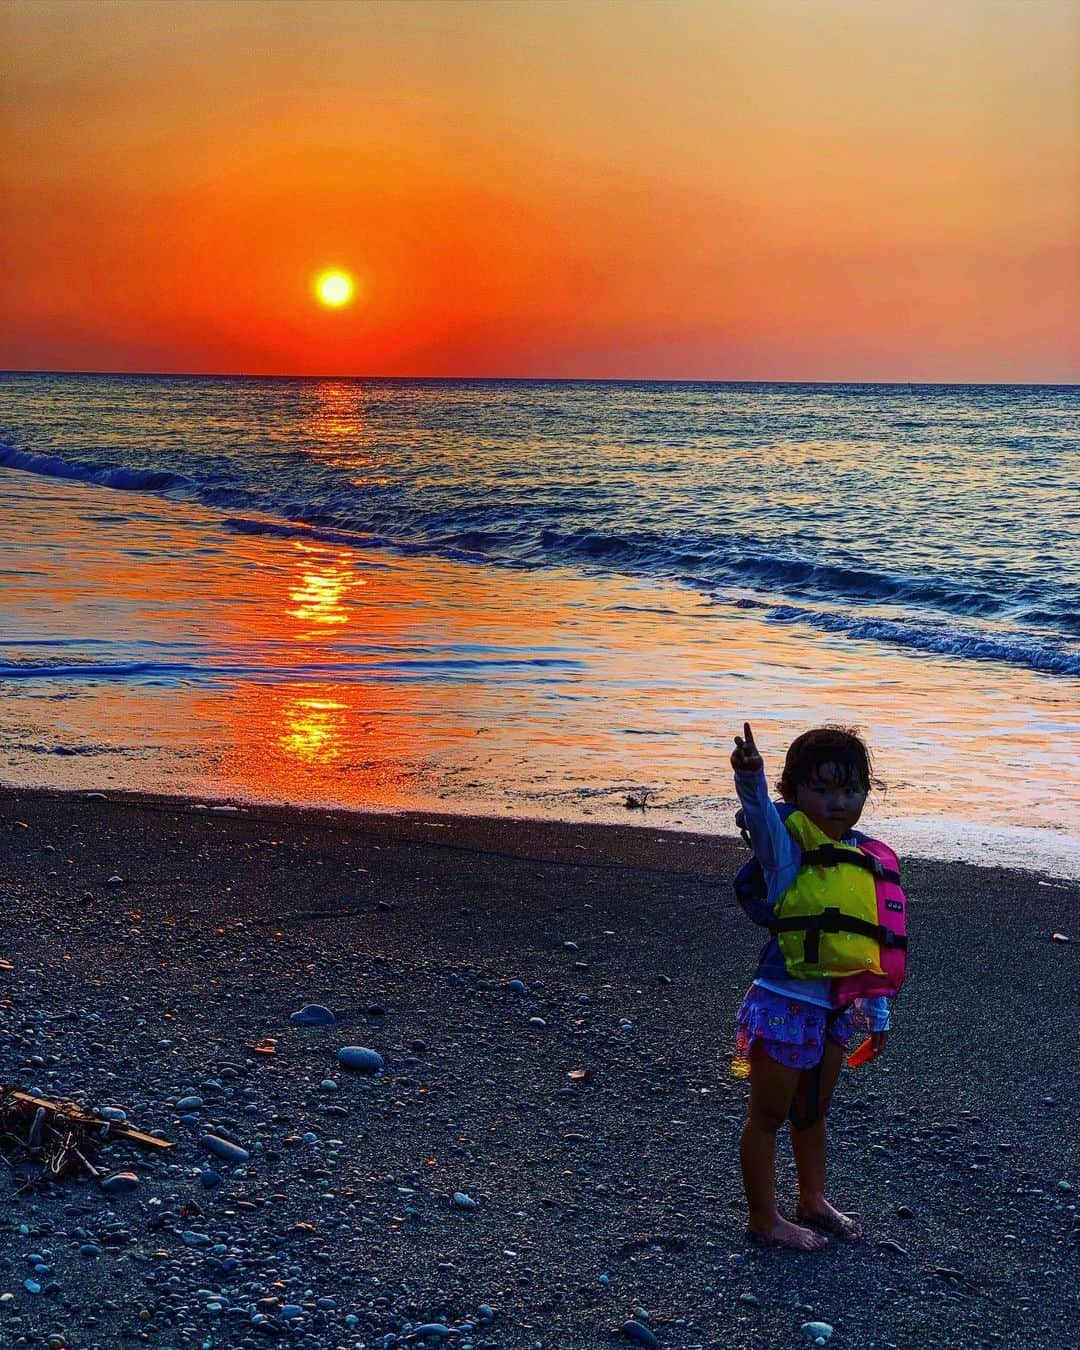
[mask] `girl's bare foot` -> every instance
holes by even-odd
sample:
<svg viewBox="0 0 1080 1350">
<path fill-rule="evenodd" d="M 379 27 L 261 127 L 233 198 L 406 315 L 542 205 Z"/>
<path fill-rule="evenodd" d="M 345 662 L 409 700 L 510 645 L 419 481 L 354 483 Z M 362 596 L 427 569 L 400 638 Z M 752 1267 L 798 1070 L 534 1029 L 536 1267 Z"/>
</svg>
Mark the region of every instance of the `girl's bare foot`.
<svg viewBox="0 0 1080 1350">
<path fill-rule="evenodd" d="M 796 1216 L 799 1221 L 850 1241 L 858 1240 L 862 1235 L 861 1225 L 856 1219 L 840 1212 L 827 1200 L 822 1196 L 817 1198 L 813 1203 L 801 1202 L 796 1211 Z"/>
<path fill-rule="evenodd" d="M 769 1245 L 779 1246 L 802 1252 L 815 1251 L 827 1245 L 827 1238 L 805 1227 L 799 1226 L 777 1215 L 770 1220 L 758 1221 L 752 1218 L 748 1221 L 747 1234 L 753 1239 Z"/>
</svg>

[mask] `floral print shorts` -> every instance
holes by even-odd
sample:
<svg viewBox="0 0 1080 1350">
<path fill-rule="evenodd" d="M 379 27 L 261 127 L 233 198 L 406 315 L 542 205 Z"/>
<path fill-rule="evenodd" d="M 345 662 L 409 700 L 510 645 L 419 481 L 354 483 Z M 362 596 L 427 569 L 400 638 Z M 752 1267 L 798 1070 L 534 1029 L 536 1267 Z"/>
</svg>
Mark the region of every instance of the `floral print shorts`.
<svg viewBox="0 0 1080 1350">
<path fill-rule="evenodd" d="M 744 1077 L 753 1044 L 760 1043 L 767 1054 L 779 1063 L 802 1070 L 814 1067 L 822 1058 L 826 1037 L 830 1038 L 844 1048 L 863 1020 L 854 1009 L 846 1009 L 837 1015 L 822 1007 L 753 985 L 747 991 L 737 1015 L 735 1059 L 744 1063 L 734 1071 Z"/>
</svg>

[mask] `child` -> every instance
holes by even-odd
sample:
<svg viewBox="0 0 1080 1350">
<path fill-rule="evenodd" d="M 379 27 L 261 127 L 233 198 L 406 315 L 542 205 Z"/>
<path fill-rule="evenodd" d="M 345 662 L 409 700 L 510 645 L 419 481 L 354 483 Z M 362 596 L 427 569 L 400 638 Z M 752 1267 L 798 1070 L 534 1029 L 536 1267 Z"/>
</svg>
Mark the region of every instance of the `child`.
<svg viewBox="0 0 1080 1350">
<path fill-rule="evenodd" d="M 853 1241 L 862 1234 L 858 1222 L 837 1210 L 825 1196 L 825 1115 L 857 1017 L 871 1030 L 871 1055 L 884 1052 L 889 1026 L 889 1006 L 885 996 L 850 998 L 851 981 L 792 974 L 791 941 L 782 946 L 774 930 L 737 1017 L 737 1053 L 749 1059 L 750 1092 L 747 1120 L 740 1140 L 740 1158 L 749 1211 L 748 1232 L 767 1242 L 807 1252 L 825 1246 L 827 1240 L 818 1229 Z M 817 855 L 830 863 L 839 855 L 829 841 L 870 844 L 895 862 L 885 846 L 853 834 L 872 784 L 868 748 L 854 732 L 829 726 L 802 734 L 790 745 L 779 786 L 783 801 L 800 813 L 788 824 L 769 797 L 763 763 L 748 722 L 730 758 L 746 828 L 767 889 L 753 918 L 773 924 L 781 896 L 789 905 L 801 872 L 812 887 L 832 886 L 839 876 L 842 890 L 851 890 L 861 867 L 802 864 L 804 846 L 817 847 Z M 795 1223 L 782 1218 L 776 1206 L 774 1169 L 776 1132 L 788 1116 L 800 1191 Z M 895 880 L 893 908 L 901 908 L 903 898 L 896 872 L 879 873 Z M 809 941 L 804 923 L 797 945 Z M 878 882 L 866 882 L 872 898 Z M 785 923 L 798 928 L 798 918 Z M 842 935 L 849 944 L 859 939 Z"/>
</svg>

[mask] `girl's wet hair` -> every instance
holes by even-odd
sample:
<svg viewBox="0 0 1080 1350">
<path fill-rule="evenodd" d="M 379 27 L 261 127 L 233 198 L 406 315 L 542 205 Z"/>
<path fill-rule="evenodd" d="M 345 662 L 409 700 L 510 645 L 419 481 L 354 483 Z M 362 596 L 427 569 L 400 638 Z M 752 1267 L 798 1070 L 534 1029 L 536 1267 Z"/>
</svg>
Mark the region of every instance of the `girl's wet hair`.
<svg viewBox="0 0 1080 1350">
<path fill-rule="evenodd" d="M 855 781 L 867 792 L 880 785 L 874 777 L 870 751 L 854 728 L 835 726 L 825 726 L 808 731 L 796 738 L 789 747 L 781 777 L 777 786 L 782 798 L 787 802 L 793 802 L 797 786 L 806 784 L 816 771 L 826 764 L 833 764 L 845 780 Z"/>
</svg>

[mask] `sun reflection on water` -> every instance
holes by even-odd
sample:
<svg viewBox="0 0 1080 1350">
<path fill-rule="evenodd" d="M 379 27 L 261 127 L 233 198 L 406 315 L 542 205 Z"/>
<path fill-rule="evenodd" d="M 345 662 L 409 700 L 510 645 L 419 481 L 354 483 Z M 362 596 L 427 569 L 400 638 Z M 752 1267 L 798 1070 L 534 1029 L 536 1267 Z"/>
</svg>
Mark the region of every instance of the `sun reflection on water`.
<svg viewBox="0 0 1080 1350">
<path fill-rule="evenodd" d="M 345 602 L 348 592 L 368 583 L 357 575 L 349 553 L 333 551 L 294 540 L 296 551 L 303 555 L 304 568 L 287 593 L 297 607 L 285 611 L 288 616 L 320 628 L 346 625 L 350 618 Z M 298 641 L 309 641 L 318 637 L 317 633 L 300 631 L 293 635 Z"/>
<path fill-rule="evenodd" d="M 282 714 L 285 729 L 278 739 L 279 744 L 286 754 L 306 763 L 330 763 L 340 758 L 347 730 L 348 705 L 331 699 L 313 698 L 308 693 L 283 706 Z"/>
</svg>

